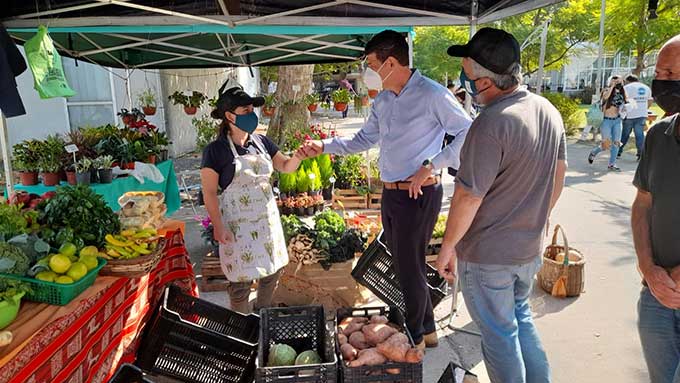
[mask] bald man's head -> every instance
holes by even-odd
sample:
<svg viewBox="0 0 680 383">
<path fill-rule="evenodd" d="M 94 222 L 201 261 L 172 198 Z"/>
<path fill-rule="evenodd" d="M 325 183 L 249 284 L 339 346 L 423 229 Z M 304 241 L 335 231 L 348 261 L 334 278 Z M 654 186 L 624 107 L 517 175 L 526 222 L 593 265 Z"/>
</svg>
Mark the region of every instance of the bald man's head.
<svg viewBox="0 0 680 383">
<path fill-rule="evenodd" d="M 655 72 L 655 78 L 652 83 L 652 94 L 657 104 L 670 115 L 680 112 L 680 58 L 680 35 L 677 35 L 664 44 L 658 54 Z"/>
</svg>

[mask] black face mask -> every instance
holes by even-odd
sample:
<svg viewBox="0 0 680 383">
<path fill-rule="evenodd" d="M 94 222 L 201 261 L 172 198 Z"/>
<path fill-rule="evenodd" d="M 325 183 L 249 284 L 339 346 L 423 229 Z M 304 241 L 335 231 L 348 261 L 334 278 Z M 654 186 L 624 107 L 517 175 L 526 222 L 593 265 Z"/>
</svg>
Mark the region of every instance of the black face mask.
<svg viewBox="0 0 680 383">
<path fill-rule="evenodd" d="M 672 114 L 680 112 L 680 80 L 652 80 L 652 94 L 655 101 L 659 106 L 662 109 L 669 114 Z"/>
</svg>

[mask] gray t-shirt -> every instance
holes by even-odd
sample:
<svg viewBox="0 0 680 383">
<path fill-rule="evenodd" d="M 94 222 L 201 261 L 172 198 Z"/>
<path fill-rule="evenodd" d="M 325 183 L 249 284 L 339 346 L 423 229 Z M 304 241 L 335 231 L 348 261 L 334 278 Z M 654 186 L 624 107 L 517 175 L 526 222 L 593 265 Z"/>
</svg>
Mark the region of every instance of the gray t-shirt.
<svg viewBox="0 0 680 383">
<path fill-rule="evenodd" d="M 566 160 L 566 139 L 562 118 L 554 106 L 544 98 L 521 89 L 496 100 L 483 109 L 470 128 L 461 152 L 461 166 L 457 176 L 456 187 L 463 187 L 483 200 L 470 228 L 457 247 L 459 259 L 473 263 L 511 265 L 528 263 L 542 252 L 544 231 L 549 212 L 551 196 L 554 188 L 554 176 L 558 159 Z"/>
</svg>

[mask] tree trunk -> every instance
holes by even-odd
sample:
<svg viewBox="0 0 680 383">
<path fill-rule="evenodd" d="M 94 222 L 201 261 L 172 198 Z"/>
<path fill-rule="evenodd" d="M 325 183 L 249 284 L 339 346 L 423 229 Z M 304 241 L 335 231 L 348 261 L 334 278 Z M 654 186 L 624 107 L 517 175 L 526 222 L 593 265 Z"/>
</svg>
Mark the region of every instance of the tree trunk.
<svg viewBox="0 0 680 383">
<path fill-rule="evenodd" d="M 638 48 L 637 52 L 636 61 L 636 65 L 633 71 L 633 74 L 639 77 L 641 73 L 642 70 L 645 69 L 644 61 L 646 53 L 643 49 Z"/>
<path fill-rule="evenodd" d="M 279 146 L 284 144 L 286 133 L 297 127 L 308 125 L 310 115 L 306 106 L 302 101 L 302 97 L 307 93 L 312 82 L 312 77 L 314 69 L 314 65 L 297 65 L 293 66 L 279 66 L 277 89 L 275 94 L 278 104 L 274 115 L 270 120 L 267 136 L 269 138 Z M 300 87 L 297 93 L 292 89 L 296 85 Z"/>
</svg>

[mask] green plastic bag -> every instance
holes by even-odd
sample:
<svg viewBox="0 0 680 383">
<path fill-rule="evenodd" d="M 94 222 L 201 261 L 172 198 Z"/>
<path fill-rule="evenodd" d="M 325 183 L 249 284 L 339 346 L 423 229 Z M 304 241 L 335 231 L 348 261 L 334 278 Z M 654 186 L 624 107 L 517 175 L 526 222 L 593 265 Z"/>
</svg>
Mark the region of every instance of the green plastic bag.
<svg viewBox="0 0 680 383">
<path fill-rule="evenodd" d="M 40 25 L 37 34 L 24 43 L 24 47 L 28 63 L 34 78 L 34 87 L 38 92 L 42 99 L 46 99 L 58 97 L 70 97 L 75 95 L 75 91 L 71 89 L 66 80 L 60 56 L 48 34 L 47 27 Z"/>
</svg>

